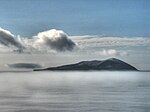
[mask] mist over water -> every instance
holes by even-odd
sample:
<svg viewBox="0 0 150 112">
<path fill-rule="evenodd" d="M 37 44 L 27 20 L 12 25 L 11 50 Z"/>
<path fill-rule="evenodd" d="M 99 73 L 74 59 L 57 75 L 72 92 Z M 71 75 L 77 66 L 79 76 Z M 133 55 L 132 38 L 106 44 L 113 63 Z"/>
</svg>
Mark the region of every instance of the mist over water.
<svg viewBox="0 0 150 112">
<path fill-rule="evenodd" d="M 121 112 L 146 112 L 150 111 L 150 78 L 149 73 L 135 72 L 13 72 L 15 73 L 9 72 L 4 73 L 0 73 L 0 110 L 3 112 L 112 112 L 116 111 Z"/>
</svg>

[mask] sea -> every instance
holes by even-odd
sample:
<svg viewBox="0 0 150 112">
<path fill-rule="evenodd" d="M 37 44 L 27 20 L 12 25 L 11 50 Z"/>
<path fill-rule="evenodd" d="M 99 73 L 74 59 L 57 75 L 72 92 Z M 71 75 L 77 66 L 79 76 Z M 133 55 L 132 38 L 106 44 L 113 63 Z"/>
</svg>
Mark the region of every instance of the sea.
<svg viewBox="0 0 150 112">
<path fill-rule="evenodd" d="M 150 112 L 150 72 L 122 72 L 92 71 L 83 72 L 75 71 L 71 72 L 71 71 L 66 72 L 66 71 L 61 72 L 55 71 L 56 72 L 48 71 L 40 71 L 36 72 L 30 71 L 26 71 L 22 72 L 21 71 L 17 72 L 0 72 L 0 112 Z"/>
</svg>

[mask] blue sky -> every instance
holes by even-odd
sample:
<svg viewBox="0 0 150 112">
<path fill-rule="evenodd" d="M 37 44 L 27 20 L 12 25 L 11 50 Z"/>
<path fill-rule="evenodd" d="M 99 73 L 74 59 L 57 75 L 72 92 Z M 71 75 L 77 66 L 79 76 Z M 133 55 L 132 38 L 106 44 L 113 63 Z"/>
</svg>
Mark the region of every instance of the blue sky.
<svg viewBox="0 0 150 112">
<path fill-rule="evenodd" d="M 112 36 L 116 36 L 125 37 L 123 36 L 132 37 L 149 37 L 150 35 L 149 28 L 150 30 L 150 0 L 0 0 L 0 27 L 8 30 L 12 32 L 16 35 L 18 34 L 22 36 L 32 37 L 32 36 L 37 34 L 38 32 L 47 30 L 55 28 L 56 29 L 60 29 L 64 31 L 69 35 L 93 35 Z"/>
</svg>

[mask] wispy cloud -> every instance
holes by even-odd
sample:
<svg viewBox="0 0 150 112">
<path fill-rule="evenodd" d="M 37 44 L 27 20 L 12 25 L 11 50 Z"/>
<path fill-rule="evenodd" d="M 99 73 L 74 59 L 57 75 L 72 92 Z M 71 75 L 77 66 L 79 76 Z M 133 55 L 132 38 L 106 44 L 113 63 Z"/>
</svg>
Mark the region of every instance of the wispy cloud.
<svg viewBox="0 0 150 112">
<path fill-rule="evenodd" d="M 103 57 L 112 56 L 110 57 L 117 56 L 121 56 L 121 57 L 130 55 L 131 52 L 130 51 L 132 47 L 140 47 L 145 46 L 150 47 L 150 40 L 149 38 L 137 37 L 107 37 L 103 37 L 95 35 L 86 35 L 82 36 L 71 36 L 72 40 L 75 41 L 80 49 L 80 53 L 81 52 L 87 51 L 84 53 L 88 54 L 91 54 L 99 56 L 105 56 Z M 128 50 L 127 48 L 128 46 Z"/>
<path fill-rule="evenodd" d="M 132 37 L 128 38 L 130 37 L 106 37 L 92 36 L 88 35 L 86 36 L 72 36 L 72 38 L 81 48 L 84 47 L 98 47 L 113 46 L 150 46 L 150 39 L 148 38 L 136 37 L 130 38 Z"/>
</svg>

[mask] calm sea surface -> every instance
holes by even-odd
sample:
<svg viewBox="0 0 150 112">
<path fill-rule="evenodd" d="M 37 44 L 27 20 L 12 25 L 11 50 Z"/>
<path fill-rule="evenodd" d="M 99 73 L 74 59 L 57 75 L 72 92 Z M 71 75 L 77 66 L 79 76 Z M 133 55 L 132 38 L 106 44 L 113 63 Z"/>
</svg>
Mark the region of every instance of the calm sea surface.
<svg viewBox="0 0 150 112">
<path fill-rule="evenodd" d="M 144 72 L 146 73 L 140 72 L 15 72 L 8 72 L 6 73 L 0 73 L 0 112 L 150 112 L 150 72 Z"/>
</svg>

